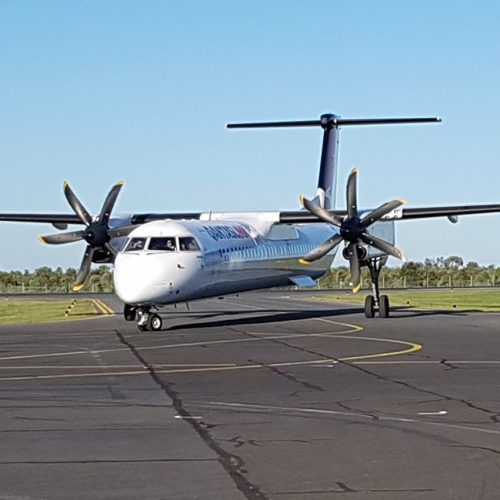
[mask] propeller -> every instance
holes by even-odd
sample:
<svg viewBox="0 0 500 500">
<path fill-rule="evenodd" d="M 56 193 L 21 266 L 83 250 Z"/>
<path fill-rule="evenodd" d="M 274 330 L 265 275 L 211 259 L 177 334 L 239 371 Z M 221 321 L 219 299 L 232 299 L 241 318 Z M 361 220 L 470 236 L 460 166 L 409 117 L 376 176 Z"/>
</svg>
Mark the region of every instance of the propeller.
<svg viewBox="0 0 500 500">
<path fill-rule="evenodd" d="M 303 205 L 308 211 L 322 220 L 339 228 L 339 233 L 318 246 L 299 261 L 303 264 L 308 264 L 321 258 L 336 247 L 343 241 L 347 243 L 345 254 L 349 261 L 351 276 L 353 284 L 353 292 L 357 293 L 361 287 L 361 260 L 359 244 L 363 243 L 395 257 L 403 261 L 407 260 L 402 251 L 390 243 L 374 236 L 366 231 L 370 226 L 395 209 L 404 204 L 406 200 L 394 200 L 383 204 L 361 218 L 358 213 L 357 198 L 357 167 L 351 171 L 348 178 L 346 192 L 347 216 L 343 219 L 302 196 L 300 198 Z"/>
<path fill-rule="evenodd" d="M 110 216 L 124 182 L 120 181 L 113 186 L 109 192 L 102 207 L 100 214 L 93 218 L 88 212 L 72 190 L 67 182 L 64 182 L 63 187 L 65 196 L 69 204 L 75 213 L 86 227 L 84 230 L 66 232 L 52 235 L 40 236 L 39 240 L 44 243 L 51 244 L 64 244 L 82 240 L 87 241 L 87 246 L 84 254 L 73 290 L 78 291 L 82 289 L 91 267 L 94 257 L 104 253 L 106 258 L 113 260 L 117 253 L 114 248 L 110 245 L 110 240 L 116 237 L 125 236 L 138 226 L 129 225 L 117 228 L 109 228 L 109 222 Z"/>
</svg>

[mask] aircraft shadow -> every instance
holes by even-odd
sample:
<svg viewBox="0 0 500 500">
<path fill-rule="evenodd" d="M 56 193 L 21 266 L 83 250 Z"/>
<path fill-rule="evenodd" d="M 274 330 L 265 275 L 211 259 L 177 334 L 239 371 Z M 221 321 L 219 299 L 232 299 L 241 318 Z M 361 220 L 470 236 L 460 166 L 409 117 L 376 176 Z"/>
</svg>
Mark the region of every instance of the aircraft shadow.
<svg viewBox="0 0 500 500">
<path fill-rule="evenodd" d="M 317 318 L 342 316 L 361 312 L 359 308 L 344 309 L 313 310 L 295 311 L 258 311 L 249 313 L 247 312 L 237 312 L 238 315 L 244 315 L 244 317 L 211 321 L 194 322 L 189 324 L 174 325 L 166 330 L 180 330 L 200 328 L 236 326 L 246 325 L 276 323 Z M 220 316 L 220 313 L 212 316 Z M 221 314 L 227 317 L 227 314 L 223 313 Z"/>
<path fill-rule="evenodd" d="M 185 318 L 189 316 L 194 320 L 188 324 L 184 323 L 178 325 L 174 325 L 166 329 L 170 331 L 175 330 L 187 330 L 201 328 L 208 328 L 275 323 L 318 318 L 330 318 L 356 314 L 364 316 L 362 307 L 349 307 L 351 308 L 294 311 L 273 310 L 248 312 L 234 311 L 211 313 L 194 313 L 181 315 Z M 480 312 L 475 310 L 456 311 L 442 310 L 413 310 L 407 307 L 402 306 L 400 307 L 392 307 L 391 312 L 396 314 L 384 320 L 399 319 L 403 318 L 410 319 L 416 319 L 428 316 L 467 316 L 469 313 Z M 174 319 L 178 315 L 172 315 L 170 319 Z M 236 318 L 228 318 L 228 316 L 240 316 Z M 222 319 L 209 320 L 218 317 Z"/>
<path fill-rule="evenodd" d="M 428 316 L 435 316 L 439 315 L 450 316 L 466 316 L 471 313 L 477 313 L 482 311 L 472 309 L 468 310 L 462 310 L 458 311 L 454 310 L 416 310 L 403 306 L 398 307 L 391 307 L 391 312 L 397 312 L 397 318 L 416 318 Z"/>
</svg>

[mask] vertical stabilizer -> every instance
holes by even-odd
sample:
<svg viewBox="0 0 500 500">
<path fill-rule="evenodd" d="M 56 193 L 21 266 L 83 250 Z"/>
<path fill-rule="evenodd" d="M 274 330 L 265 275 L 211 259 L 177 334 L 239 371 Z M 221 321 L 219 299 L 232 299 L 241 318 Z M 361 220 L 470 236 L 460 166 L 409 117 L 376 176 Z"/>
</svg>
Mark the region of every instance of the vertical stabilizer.
<svg viewBox="0 0 500 500">
<path fill-rule="evenodd" d="M 323 208 L 327 209 L 331 209 L 335 208 L 335 202 L 337 179 L 338 149 L 339 145 L 339 129 L 336 122 L 340 117 L 332 114 L 326 114 L 321 116 L 320 120 L 321 126 L 324 130 L 320 164 L 320 168 L 316 195 L 314 201 Z"/>
<path fill-rule="evenodd" d="M 336 187 L 339 138 L 339 127 L 346 126 L 383 125 L 440 122 L 440 118 L 364 118 L 345 119 L 333 114 L 324 114 L 317 120 L 247 123 L 227 124 L 227 128 L 261 128 L 284 127 L 308 127 L 321 126 L 324 131 L 320 165 L 320 169 L 316 195 L 314 202 L 324 208 L 328 210 L 335 208 Z"/>
</svg>

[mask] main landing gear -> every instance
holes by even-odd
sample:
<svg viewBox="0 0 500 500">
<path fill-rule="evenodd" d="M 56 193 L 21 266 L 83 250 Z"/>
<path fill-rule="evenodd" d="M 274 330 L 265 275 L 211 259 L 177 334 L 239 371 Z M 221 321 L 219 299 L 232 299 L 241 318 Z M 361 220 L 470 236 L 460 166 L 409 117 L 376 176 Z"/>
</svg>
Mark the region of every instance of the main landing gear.
<svg viewBox="0 0 500 500">
<path fill-rule="evenodd" d="M 387 256 L 381 257 L 371 257 L 366 260 L 366 264 L 369 269 L 372 283 L 373 295 L 367 295 L 365 301 L 365 316 L 368 318 L 374 318 L 377 307 L 380 319 L 389 317 L 390 307 L 388 295 L 380 295 L 379 286 L 379 279 L 380 271 L 387 261 Z"/>
<path fill-rule="evenodd" d="M 151 312 L 151 306 L 139 307 L 134 307 L 127 304 L 124 308 L 124 317 L 126 321 L 135 321 L 137 318 L 137 326 L 140 331 L 160 331 L 162 328 L 162 318 L 157 314 Z"/>
</svg>

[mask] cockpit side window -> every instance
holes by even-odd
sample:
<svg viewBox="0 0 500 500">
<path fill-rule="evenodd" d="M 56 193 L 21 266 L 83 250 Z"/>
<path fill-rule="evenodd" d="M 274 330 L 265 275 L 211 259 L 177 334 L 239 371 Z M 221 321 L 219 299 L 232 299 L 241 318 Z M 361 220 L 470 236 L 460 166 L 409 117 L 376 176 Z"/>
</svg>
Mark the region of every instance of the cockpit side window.
<svg viewBox="0 0 500 500">
<path fill-rule="evenodd" d="M 176 251 L 176 243 L 174 237 L 151 237 L 148 249 L 158 251 Z"/>
<path fill-rule="evenodd" d="M 200 251 L 200 248 L 195 238 L 191 237 L 180 237 L 179 240 L 180 250 L 183 251 Z"/>
<path fill-rule="evenodd" d="M 126 252 L 133 251 L 139 251 L 144 249 L 145 247 L 147 238 L 139 237 L 135 237 L 137 238 L 131 238 L 125 250 Z"/>
</svg>

